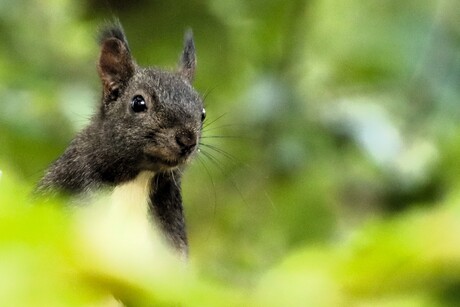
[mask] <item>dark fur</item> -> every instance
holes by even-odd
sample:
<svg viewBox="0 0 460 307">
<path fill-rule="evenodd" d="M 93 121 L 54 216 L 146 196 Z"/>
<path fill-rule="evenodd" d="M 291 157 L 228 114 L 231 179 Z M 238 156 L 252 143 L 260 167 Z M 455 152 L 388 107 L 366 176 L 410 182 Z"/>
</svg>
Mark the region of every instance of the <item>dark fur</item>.
<svg viewBox="0 0 460 307">
<path fill-rule="evenodd" d="M 178 171 L 173 172 L 161 173 L 155 175 L 151 183 L 149 208 L 149 212 L 159 221 L 163 231 L 166 235 L 169 241 L 176 245 L 176 248 L 183 251 L 187 251 L 187 240 L 185 228 L 185 222 L 183 214 L 181 193 L 180 188 L 180 175 Z M 171 214 L 171 212 L 175 212 L 178 214 Z"/>
<path fill-rule="evenodd" d="M 65 151 L 49 168 L 37 187 L 39 193 L 60 192 L 75 195 L 95 190 L 105 186 L 112 187 L 134 179 L 141 171 L 150 170 L 156 173 L 150 184 L 150 212 L 154 220 L 158 221 L 166 236 L 176 248 L 186 252 L 187 246 L 180 185 L 182 169 L 195 152 L 201 134 L 203 105 L 202 100 L 191 85 L 195 69 L 195 49 L 191 32 L 187 31 L 178 72 L 171 72 L 153 68 L 143 68 L 138 66 L 132 57 L 123 29 L 119 22 L 101 31 L 99 42 L 101 49 L 98 65 L 98 70 L 102 83 L 102 97 L 99 111 L 93 116 L 89 125 L 77 135 Z M 131 108 L 131 100 L 136 95 L 143 95 L 148 107 L 145 112 L 135 113 Z"/>
</svg>

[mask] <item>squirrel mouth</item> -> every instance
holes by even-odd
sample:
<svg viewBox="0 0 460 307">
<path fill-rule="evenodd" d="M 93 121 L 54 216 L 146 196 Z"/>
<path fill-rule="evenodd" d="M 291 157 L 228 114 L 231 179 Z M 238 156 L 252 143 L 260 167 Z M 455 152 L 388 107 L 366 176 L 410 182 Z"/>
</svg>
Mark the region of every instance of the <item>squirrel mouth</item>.
<svg viewBox="0 0 460 307">
<path fill-rule="evenodd" d="M 183 159 L 166 159 L 161 157 L 155 156 L 149 154 L 145 154 L 145 156 L 147 164 L 154 168 L 154 171 L 163 170 L 174 168 L 184 163 Z"/>
</svg>

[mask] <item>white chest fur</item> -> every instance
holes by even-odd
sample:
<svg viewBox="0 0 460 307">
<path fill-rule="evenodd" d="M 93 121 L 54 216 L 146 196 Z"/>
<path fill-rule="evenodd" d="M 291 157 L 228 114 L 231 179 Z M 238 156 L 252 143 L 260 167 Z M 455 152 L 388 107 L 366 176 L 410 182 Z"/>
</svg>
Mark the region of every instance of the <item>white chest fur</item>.
<svg viewBox="0 0 460 307">
<path fill-rule="evenodd" d="M 134 219 L 138 221 L 148 218 L 148 197 L 150 182 L 154 175 L 154 172 L 143 171 L 135 179 L 119 186 L 115 187 L 111 196 L 111 211 L 124 217 L 124 219 L 129 220 Z"/>
<path fill-rule="evenodd" d="M 154 205 L 149 203 L 149 196 L 151 181 L 155 173 L 148 171 L 143 171 L 135 179 L 115 187 L 110 194 L 100 193 L 96 192 L 88 198 L 81 199 L 80 202 L 85 203 L 90 202 L 92 206 L 78 206 L 79 210 L 84 217 L 79 220 L 84 221 L 85 228 L 91 229 L 92 237 L 97 234 L 107 242 L 128 242 L 133 245 L 136 241 L 139 245 L 150 245 L 149 242 L 156 241 L 163 241 L 161 232 L 156 224 L 155 220 L 149 212 L 149 206 Z"/>
<path fill-rule="evenodd" d="M 116 187 L 110 195 L 102 195 L 92 206 L 88 206 L 77 215 L 77 230 L 79 249 L 78 255 L 86 269 L 93 274 L 116 274 L 130 278 L 134 276 L 155 276 L 164 271 L 165 264 L 173 270 L 178 267 L 174 254 L 166 245 L 157 227 L 148 214 L 148 197 L 149 189 L 154 173 L 150 172 L 142 172 L 133 180 L 122 185 Z M 85 259 L 92 259 L 86 263 Z"/>
<path fill-rule="evenodd" d="M 149 189 L 154 173 L 145 171 L 140 173 L 135 179 L 124 184 L 115 187 L 109 195 L 95 195 L 95 200 L 92 206 L 87 207 L 82 213 L 87 213 L 84 219 L 86 225 L 85 228 L 92 229 L 92 240 L 95 239 L 106 242 L 110 242 L 122 246 L 126 244 L 131 245 L 138 245 L 144 248 L 148 248 L 153 241 L 161 241 L 159 231 L 149 213 Z"/>
</svg>

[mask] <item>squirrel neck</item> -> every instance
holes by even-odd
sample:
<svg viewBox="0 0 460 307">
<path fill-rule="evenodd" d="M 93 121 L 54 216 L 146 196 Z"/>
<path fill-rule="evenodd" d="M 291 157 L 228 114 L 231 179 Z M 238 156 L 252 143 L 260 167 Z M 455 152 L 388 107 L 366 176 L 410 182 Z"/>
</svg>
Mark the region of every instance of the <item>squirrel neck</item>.
<svg viewBox="0 0 460 307">
<path fill-rule="evenodd" d="M 136 224 L 143 224 L 143 221 L 147 221 L 152 224 L 162 232 L 167 242 L 177 250 L 182 256 L 186 257 L 188 252 L 184 217 L 180 187 L 180 177 L 179 171 L 175 170 L 164 173 L 155 173 L 148 171 L 141 172 L 136 178 L 115 187 L 111 196 L 112 202 L 112 209 L 116 210 L 122 214 L 126 219 L 137 220 Z"/>
</svg>

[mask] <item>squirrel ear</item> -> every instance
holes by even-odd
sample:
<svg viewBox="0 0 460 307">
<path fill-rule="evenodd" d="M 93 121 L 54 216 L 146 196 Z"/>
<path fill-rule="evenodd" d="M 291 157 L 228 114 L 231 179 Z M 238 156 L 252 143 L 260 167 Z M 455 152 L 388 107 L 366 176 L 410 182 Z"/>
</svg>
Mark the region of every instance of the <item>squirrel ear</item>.
<svg viewBox="0 0 460 307">
<path fill-rule="evenodd" d="M 180 66 L 179 71 L 182 77 L 183 77 L 190 83 L 192 83 L 195 73 L 196 61 L 195 48 L 192 31 L 190 29 L 186 31 L 184 39 L 184 47 L 180 62 Z"/>
<path fill-rule="evenodd" d="M 98 65 L 98 71 L 103 84 L 104 98 L 106 99 L 113 100 L 117 99 L 120 90 L 132 76 L 134 72 L 134 64 L 126 41 L 123 34 L 121 37 L 114 35 L 113 36 L 107 35 L 111 31 L 105 31 L 101 40 L 101 50 Z M 118 33 L 123 33 L 120 28 Z"/>
</svg>

